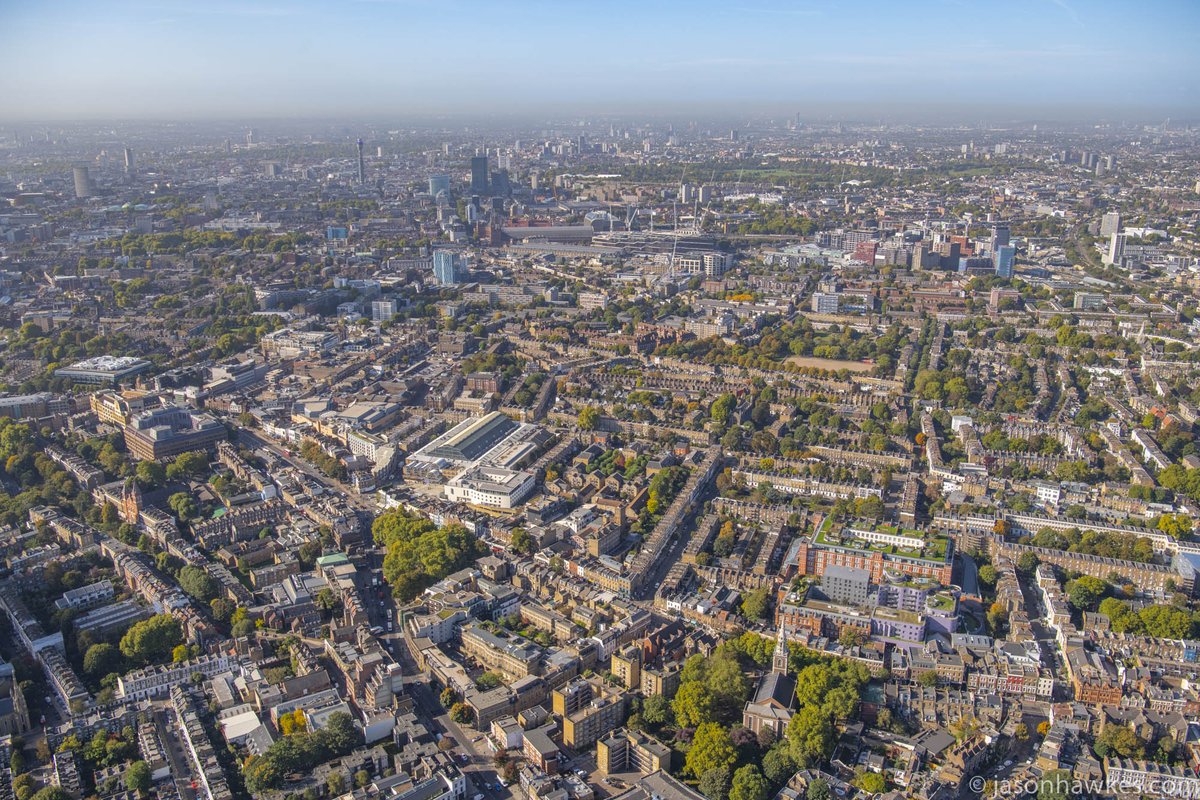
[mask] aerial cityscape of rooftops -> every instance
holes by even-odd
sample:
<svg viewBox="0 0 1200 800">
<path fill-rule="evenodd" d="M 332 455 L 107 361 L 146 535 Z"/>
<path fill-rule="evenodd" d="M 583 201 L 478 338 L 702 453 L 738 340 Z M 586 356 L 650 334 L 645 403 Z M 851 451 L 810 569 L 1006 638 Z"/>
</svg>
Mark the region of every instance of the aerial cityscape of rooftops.
<svg viewBox="0 0 1200 800">
<path fill-rule="evenodd" d="M 821 800 L 1198 796 L 1200 789 L 1200 118 L 1169 52 L 1154 56 L 1132 21 L 1129 34 L 1161 80 L 1149 110 L 1056 111 L 1044 85 L 1010 86 L 1011 105 L 923 111 L 815 110 L 773 83 L 770 103 L 626 111 L 582 109 L 478 113 L 467 107 L 411 113 L 390 94 L 377 113 L 318 119 L 233 113 L 172 121 L 120 100 L 111 119 L 68 120 L 76 84 L 29 76 L 36 106 L 0 100 L 0 521 L 0 800 Z M 210 12 L 231 26 L 289 26 L 289 16 L 255 4 Z M 1046 2 L 1044 12 L 1070 43 L 1093 23 L 1084 8 Z M 450 14 L 418 3 L 349 4 L 348 14 Z M 775 29 L 797 32 L 821 18 L 769 2 Z M 729 59 L 730 82 L 753 87 L 758 66 Z M 1069 79 L 1064 62 L 1046 59 L 1044 84 Z M 847 68 L 888 73 L 908 67 L 868 59 Z M 0 8 L 19 32 L 35 11 Z M 47 64 L 74 44 L 45 43 Z M 144 65 L 129 86 L 160 80 Z"/>
</svg>

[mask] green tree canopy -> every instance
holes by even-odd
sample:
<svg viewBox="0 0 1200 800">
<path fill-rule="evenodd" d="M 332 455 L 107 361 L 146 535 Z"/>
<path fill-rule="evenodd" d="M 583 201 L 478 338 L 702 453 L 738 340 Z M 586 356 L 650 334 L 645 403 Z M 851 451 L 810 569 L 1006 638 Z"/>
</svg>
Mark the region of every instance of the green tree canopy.
<svg viewBox="0 0 1200 800">
<path fill-rule="evenodd" d="M 762 759 L 762 772 L 772 786 L 777 787 L 781 786 L 794 775 L 797 770 L 796 763 L 791 754 L 788 742 L 784 740 L 773 744 Z"/>
<path fill-rule="evenodd" d="M 718 769 L 731 770 L 737 759 L 737 753 L 727 729 L 715 722 L 706 722 L 698 726 L 685 758 L 685 771 L 698 778 L 709 770 Z"/>
<path fill-rule="evenodd" d="M 124 773 L 124 782 L 127 789 L 143 795 L 150 790 L 152 783 L 152 774 L 149 766 L 144 760 L 138 760 L 129 764 Z"/>
<path fill-rule="evenodd" d="M 1074 783 L 1071 771 L 1059 769 L 1047 771 L 1038 783 L 1037 800 L 1069 800 L 1076 795 L 1073 790 Z"/>
<path fill-rule="evenodd" d="M 143 663 L 165 660 L 170 657 L 175 646 L 182 643 L 182 629 L 180 623 L 169 614 L 158 614 L 133 625 L 122 638 L 119 645 L 122 654 L 134 662 Z"/>
<path fill-rule="evenodd" d="M 1110 588 L 1109 584 L 1101 579 L 1090 576 L 1082 576 L 1070 582 L 1067 588 L 1068 600 L 1072 606 L 1079 610 L 1094 611 L 1102 598 L 1109 592 Z"/>
<path fill-rule="evenodd" d="M 578 414 L 577 423 L 581 429 L 589 431 L 595 430 L 601 417 L 599 409 L 593 406 L 588 405 L 581 409 Z"/>
<path fill-rule="evenodd" d="M 666 697 L 662 695 L 652 695 L 644 700 L 642 707 L 642 720 L 650 726 L 660 726 L 671 722 L 673 718 L 671 706 Z"/>
<path fill-rule="evenodd" d="M 817 778 L 807 785 L 806 800 L 831 800 L 832 795 L 832 791 L 828 782 L 821 778 Z"/>
<path fill-rule="evenodd" d="M 748 764 L 739 768 L 734 772 L 729 795 L 729 800 L 766 800 L 770 793 L 770 785 L 758 767 L 752 764 Z"/>
<path fill-rule="evenodd" d="M 1145 756 L 1146 744 L 1131 728 L 1113 723 L 1106 725 L 1100 735 L 1095 739 L 1094 748 L 1097 754 L 1102 758 L 1113 756 L 1136 759 L 1140 759 Z"/>
<path fill-rule="evenodd" d="M 204 603 L 213 599 L 217 592 L 217 584 L 205 570 L 189 564 L 181 568 L 177 576 L 177 580 L 182 590 L 198 601 Z"/>
<path fill-rule="evenodd" d="M 797 702 L 801 705 L 821 705 L 830 689 L 832 682 L 832 678 L 829 668 L 824 664 L 812 664 L 802 669 L 798 674 L 796 684 L 796 694 Z"/>
<path fill-rule="evenodd" d="M 770 593 L 767 587 L 761 587 L 745 594 L 742 599 L 741 611 L 743 615 L 752 620 L 760 620 L 765 618 L 770 608 Z"/>
<path fill-rule="evenodd" d="M 142 461 L 137 464 L 135 471 L 135 475 L 139 483 L 149 488 L 156 487 L 162 485 L 166 478 L 166 472 L 164 467 L 156 461 Z"/>
<path fill-rule="evenodd" d="M 805 706 L 797 711 L 789 722 L 787 730 L 787 738 L 796 761 L 803 764 L 815 763 L 827 759 L 832 752 L 834 742 L 832 722 L 827 714 L 817 706 Z"/>
<path fill-rule="evenodd" d="M 696 680 L 682 683 L 671 703 L 671 707 L 677 723 L 684 727 L 695 727 L 713 720 L 716 712 L 716 705 L 712 694 L 704 683 Z"/>
<path fill-rule="evenodd" d="M 120 671 L 124 662 L 121 652 L 111 644 L 104 642 L 89 646 L 84 656 L 82 664 L 85 674 L 97 679 L 111 673 Z"/>
<path fill-rule="evenodd" d="M 39 790 L 30 797 L 30 800 L 73 800 L 72 796 L 65 790 L 57 786 L 49 786 Z"/>
<path fill-rule="evenodd" d="M 867 771 L 856 776 L 853 782 L 855 786 L 870 794 L 878 794 L 886 791 L 886 781 L 883 775 L 875 772 Z"/>
<path fill-rule="evenodd" d="M 373 523 L 372 532 L 376 542 L 387 547 L 383 570 L 385 578 L 397 598 L 407 601 L 415 597 L 428 586 L 452 572 L 469 564 L 486 552 L 479 539 L 458 524 L 451 524 L 438 528 L 427 518 L 400 510 L 382 513 Z"/>
<path fill-rule="evenodd" d="M 196 502 L 188 492 L 177 492 L 169 497 L 167 501 L 167 506 L 174 511 L 181 520 L 185 521 L 190 519 L 198 513 L 198 506 Z"/>
<path fill-rule="evenodd" d="M 727 800 L 730 782 L 730 770 L 724 767 L 710 769 L 700 776 L 697 783 L 697 790 L 709 800 Z"/>
</svg>

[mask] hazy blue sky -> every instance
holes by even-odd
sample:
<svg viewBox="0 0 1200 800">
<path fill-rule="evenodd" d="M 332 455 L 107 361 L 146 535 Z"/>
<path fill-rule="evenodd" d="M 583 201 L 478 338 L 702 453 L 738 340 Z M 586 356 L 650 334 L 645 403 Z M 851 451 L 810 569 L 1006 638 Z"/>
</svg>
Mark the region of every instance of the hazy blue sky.
<svg viewBox="0 0 1200 800">
<path fill-rule="evenodd" d="M 958 104 L 1064 108 L 1069 104 L 1194 116 L 1200 100 L 1200 0 L 794 0 L 688 0 L 535 0 L 528 2 L 444 0 L 0 0 L 0 116 L 11 118 L 254 116 L 364 114 L 401 117 L 413 113 L 512 110 L 635 110 L 711 104 L 714 110 L 772 107 L 803 110 L 805 103 L 837 102 L 873 117 L 872 104 Z"/>
</svg>

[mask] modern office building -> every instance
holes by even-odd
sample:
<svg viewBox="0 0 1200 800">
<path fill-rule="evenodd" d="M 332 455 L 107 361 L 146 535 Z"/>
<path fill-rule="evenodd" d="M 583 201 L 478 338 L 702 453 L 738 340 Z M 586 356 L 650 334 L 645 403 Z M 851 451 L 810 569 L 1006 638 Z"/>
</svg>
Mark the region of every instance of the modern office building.
<svg viewBox="0 0 1200 800">
<path fill-rule="evenodd" d="M 377 323 L 391 320 L 398 312 L 398 302 L 393 299 L 388 299 L 384 300 L 374 300 L 371 304 L 371 317 L 372 321 Z"/>
<path fill-rule="evenodd" d="M 113 384 L 153 368 L 153 363 L 147 360 L 134 357 L 97 356 L 55 370 L 55 376 L 70 379 L 78 383 L 99 384 Z"/>
<path fill-rule="evenodd" d="M 1006 246 L 1010 244 L 1010 227 L 1008 223 L 1004 222 L 993 223 L 992 229 L 991 244 L 992 253 L 1000 247 Z"/>
<path fill-rule="evenodd" d="M 493 194 L 503 197 L 507 196 L 511 194 L 511 187 L 507 170 L 501 170 L 490 173 L 490 189 Z"/>
<path fill-rule="evenodd" d="M 463 271 L 462 258 L 460 254 L 443 250 L 438 250 L 433 255 L 433 274 L 437 283 L 441 285 L 453 285 L 458 283 Z"/>
<path fill-rule="evenodd" d="M 141 460 L 158 460 L 190 451 L 210 449 L 227 436 L 225 426 L 207 414 L 194 413 L 183 407 L 165 407 L 133 415 L 125 430 L 126 447 L 132 456 Z"/>
<path fill-rule="evenodd" d="M 813 294 L 811 301 L 811 308 L 813 313 L 828 314 L 834 314 L 838 313 L 839 307 L 839 296 L 834 293 L 818 292 Z"/>
<path fill-rule="evenodd" d="M 151 401 L 157 402 L 157 398 L 140 391 L 128 391 L 102 390 L 89 395 L 89 404 L 91 410 L 101 422 L 124 427 L 131 415 L 143 411 Z"/>
<path fill-rule="evenodd" d="M 428 180 L 428 184 L 429 194 L 436 198 L 439 193 L 443 192 L 450 193 L 450 177 L 446 175 L 433 175 Z"/>
<path fill-rule="evenodd" d="M 865 570 L 836 564 L 827 567 L 821 578 L 820 587 L 823 594 L 831 600 L 848 605 L 863 606 L 867 604 L 870 581 L 870 574 Z"/>
<path fill-rule="evenodd" d="M 487 155 L 477 155 L 471 159 L 471 191 L 474 193 L 487 193 L 489 186 L 489 163 Z"/>
<path fill-rule="evenodd" d="M 364 146 L 364 141 L 360 138 L 356 141 L 357 153 L 357 178 L 360 185 L 365 184 L 365 169 Z"/>
<path fill-rule="evenodd" d="M 1012 277 L 1015 258 L 1015 249 L 1012 245 L 1004 244 L 996 248 L 994 252 L 994 260 L 995 274 L 999 277 L 1007 279 Z"/>
<path fill-rule="evenodd" d="M 490 508 L 511 509 L 525 501 L 536 487 L 536 478 L 532 473 L 520 470 L 513 470 L 487 465 L 475 465 L 465 470 L 446 484 L 444 489 L 447 499 Z"/>
</svg>

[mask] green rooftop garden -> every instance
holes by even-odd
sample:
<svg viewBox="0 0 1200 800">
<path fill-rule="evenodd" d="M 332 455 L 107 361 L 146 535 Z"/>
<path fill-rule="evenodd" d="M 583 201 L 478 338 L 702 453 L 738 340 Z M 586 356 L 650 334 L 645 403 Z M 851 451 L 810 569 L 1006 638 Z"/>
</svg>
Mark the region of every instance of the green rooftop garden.
<svg viewBox="0 0 1200 800">
<path fill-rule="evenodd" d="M 845 523 L 826 517 L 814 537 L 815 544 L 869 552 L 877 552 L 888 555 L 941 561 L 945 559 L 950 540 L 943 535 L 890 525 L 878 525 L 865 521 L 856 520 Z M 880 542 L 869 541 L 855 536 L 855 530 L 922 540 L 923 544 L 918 548 Z"/>
<path fill-rule="evenodd" d="M 929 597 L 927 604 L 929 608 L 933 610 L 950 612 L 954 610 L 955 604 L 954 600 L 951 596 L 944 594 L 936 594 Z"/>
</svg>

